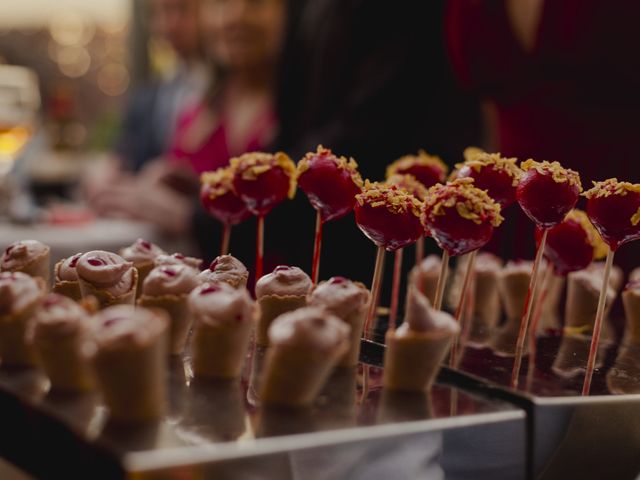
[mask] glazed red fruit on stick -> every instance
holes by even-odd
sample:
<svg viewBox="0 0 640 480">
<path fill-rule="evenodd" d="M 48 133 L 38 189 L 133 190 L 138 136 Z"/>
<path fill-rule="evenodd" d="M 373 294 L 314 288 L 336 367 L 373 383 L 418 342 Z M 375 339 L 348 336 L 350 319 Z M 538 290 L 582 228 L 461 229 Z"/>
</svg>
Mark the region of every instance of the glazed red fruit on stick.
<svg viewBox="0 0 640 480">
<path fill-rule="evenodd" d="M 392 280 L 392 288 L 389 318 L 389 329 L 394 330 L 397 322 L 397 318 L 402 272 L 402 261 L 404 248 L 400 248 L 395 251 L 394 266 Z M 425 202 L 427 195 L 427 188 L 412 175 L 408 174 L 394 174 L 387 178 L 386 183 L 390 185 L 396 185 L 411 194 L 420 201 Z M 424 235 L 416 241 L 416 250 L 421 243 L 424 249 Z M 415 256 L 418 257 L 418 252 Z"/>
<path fill-rule="evenodd" d="M 474 186 L 482 190 L 486 190 L 490 197 L 500 204 L 502 211 L 516 201 L 516 191 L 522 171 L 516 164 L 516 158 L 504 158 L 497 154 L 492 154 L 478 150 L 471 151 L 467 149 L 464 154 L 467 159 L 464 163 L 456 165 L 457 170 L 455 174 L 457 178 L 474 178 Z"/>
<path fill-rule="evenodd" d="M 240 223 L 249 218 L 251 214 L 244 203 L 236 194 L 233 189 L 233 170 L 229 167 L 223 167 L 214 171 L 208 172 L 204 172 L 201 177 L 200 201 L 205 211 L 223 224 L 223 233 L 221 251 L 221 255 L 228 254 L 231 231 L 231 227 Z"/>
<path fill-rule="evenodd" d="M 539 269 L 543 254 L 549 229 L 563 221 L 566 216 L 575 206 L 582 190 L 579 174 L 572 170 L 563 168 L 558 162 L 537 162 L 530 159 L 522 163 L 521 167 L 524 172 L 521 177 L 516 192 L 516 197 L 521 208 L 542 232 L 535 256 L 528 293 L 526 298 L 523 315 L 520 326 L 516 346 L 514 367 L 512 372 L 511 385 L 517 388 L 525 341 L 531 317 L 533 304 L 532 298 L 537 286 Z"/>
<path fill-rule="evenodd" d="M 250 212 L 257 216 L 256 264 L 255 273 L 256 280 L 262 276 L 263 270 L 264 246 L 264 218 L 273 208 L 287 199 L 291 199 L 295 196 L 296 186 L 296 168 L 294 163 L 285 153 L 279 152 L 274 154 L 261 152 L 251 152 L 231 159 L 230 163 L 234 174 L 233 181 L 233 187 L 235 192 L 243 201 Z"/>
<path fill-rule="evenodd" d="M 474 268 L 475 253 L 491 239 L 494 229 L 502 223 L 503 219 L 500 213 L 500 205 L 491 198 L 485 191 L 475 187 L 473 178 L 459 178 L 445 184 L 431 187 L 422 214 L 422 222 L 436 242 L 443 249 L 442 268 L 438 280 L 433 307 L 440 310 L 446 281 L 449 257 L 471 253 L 455 317 L 459 324 L 462 313 L 472 272 Z M 452 360 L 455 355 L 455 349 L 452 353 Z"/>
<path fill-rule="evenodd" d="M 371 302 L 365 325 L 365 335 L 367 335 L 375 315 L 381 282 L 381 276 L 385 250 L 395 251 L 413 243 L 423 235 L 423 228 L 420 221 L 421 202 L 405 190 L 397 186 L 378 182 L 374 183 L 366 181 L 362 192 L 356 196 L 355 215 L 356 222 L 361 231 L 378 247 L 371 290 Z"/>
<path fill-rule="evenodd" d="M 640 184 L 633 184 L 626 182 L 619 182 L 614 178 L 600 182 L 596 182 L 592 188 L 584 194 L 587 199 L 586 213 L 593 224 L 609 247 L 606 259 L 602 284 L 599 298 L 582 394 L 589 395 L 597 354 L 605 308 L 606 294 L 614 256 L 620 245 L 640 238 Z"/>
<path fill-rule="evenodd" d="M 441 158 L 427 154 L 424 150 L 420 150 L 417 155 L 407 155 L 400 158 L 387 167 L 386 177 L 390 178 L 395 175 L 411 175 L 427 189 L 438 183 L 443 183 L 446 179 L 448 171 L 448 166 L 443 162 Z M 416 244 L 416 266 L 420 263 L 424 256 L 424 239 L 419 239 Z"/>
<path fill-rule="evenodd" d="M 348 159 L 334 155 L 330 149 L 318 146 L 316 152 L 309 152 L 297 164 L 297 180 L 299 188 L 304 191 L 313 207 L 317 212 L 313 259 L 312 264 L 312 279 L 314 284 L 318 282 L 323 223 L 344 217 L 352 211 L 356 202 L 355 197 L 362 189 L 363 182 L 354 159 Z"/>
</svg>

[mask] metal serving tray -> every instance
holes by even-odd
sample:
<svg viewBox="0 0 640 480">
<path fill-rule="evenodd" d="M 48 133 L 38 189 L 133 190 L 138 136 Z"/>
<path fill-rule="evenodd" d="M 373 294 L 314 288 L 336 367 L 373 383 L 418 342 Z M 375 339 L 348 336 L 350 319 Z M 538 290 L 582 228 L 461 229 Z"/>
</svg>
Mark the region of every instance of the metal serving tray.
<svg viewBox="0 0 640 480">
<path fill-rule="evenodd" d="M 560 349 L 562 340 L 560 332 L 547 332 L 546 336 L 538 339 L 535 368 L 529 368 L 527 356 L 523 361 L 517 390 L 510 387 L 514 357 L 500 357 L 488 348 L 466 348 L 453 375 L 474 382 L 466 386 L 482 394 L 502 398 L 524 408 L 529 418 L 529 478 L 636 479 L 640 472 L 640 350 L 636 347 L 614 345 L 606 342 L 600 351 L 601 365 L 595 372 L 589 396 L 581 396 L 584 371 L 570 379 L 560 375 L 552 367 Z M 589 343 L 589 337 L 569 340 L 564 344 L 562 368 L 569 369 L 586 365 Z"/>
<path fill-rule="evenodd" d="M 260 350 L 248 360 L 248 374 L 239 382 L 205 382 L 192 378 L 188 358 L 171 360 L 169 377 L 170 393 L 168 415 L 159 422 L 137 427 L 118 426 L 109 422 L 107 413 L 96 395 L 60 395 L 49 391 L 48 381 L 36 370 L 0 370 L 0 455 L 29 473 L 45 478 L 133 478 L 137 479 L 268 478 L 287 479 L 430 478 L 524 479 L 526 456 L 525 411 L 500 400 L 484 398 L 453 386 L 445 371 L 429 394 L 390 394 L 379 387 L 382 348 L 370 342 L 363 342 L 362 362 L 356 369 L 336 371 L 313 408 L 306 410 L 269 410 L 258 407 L 255 393 L 263 354 Z M 367 386 L 363 394 L 365 374 Z"/>
</svg>

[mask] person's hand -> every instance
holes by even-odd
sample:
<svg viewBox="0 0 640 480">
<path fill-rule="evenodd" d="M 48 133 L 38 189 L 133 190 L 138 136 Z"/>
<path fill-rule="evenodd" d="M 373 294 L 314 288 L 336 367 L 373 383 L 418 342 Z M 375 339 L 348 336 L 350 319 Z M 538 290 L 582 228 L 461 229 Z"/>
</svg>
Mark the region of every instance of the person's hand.
<svg viewBox="0 0 640 480">
<path fill-rule="evenodd" d="M 95 200 L 100 197 L 105 190 L 131 176 L 122 170 L 119 161 L 116 157 L 109 157 L 102 160 L 94 162 L 83 170 L 81 174 L 78 189 L 80 196 L 88 205 L 92 207 Z"/>
<path fill-rule="evenodd" d="M 145 185 L 154 186 L 161 184 L 168 186 L 181 193 L 194 193 L 198 191 L 199 185 L 198 177 L 188 165 L 184 165 L 177 161 L 162 157 L 147 163 L 138 176 L 139 181 Z"/>
<path fill-rule="evenodd" d="M 136 181 L 130 182 L 125 181 L 104 190 L 96 201 L 96 209 L 102 216 L 121 218 L 128 218 L 145 222 L 153 225 L 163 232 L 172 235 L 179 235 L 187 233 L 190 227 L 192 211 L 192 203 L 189 197 L 181 194 L 169 187 L 161 184 L 151 185 L 146 185 Z"/>
</svg>

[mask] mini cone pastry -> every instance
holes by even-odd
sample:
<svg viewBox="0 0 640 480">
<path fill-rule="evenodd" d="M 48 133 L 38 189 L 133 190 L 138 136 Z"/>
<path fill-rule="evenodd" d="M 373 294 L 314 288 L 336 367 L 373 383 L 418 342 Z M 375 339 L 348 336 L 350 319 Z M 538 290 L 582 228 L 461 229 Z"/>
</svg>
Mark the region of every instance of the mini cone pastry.
<svg viewBox="0 0 640 480">
<path fill-rule="evenodd" d="M 435 296 L 438 279 L 441 267 L 441 258 L 435 255 L 429 255 L 418 265 L 413 267 L 409 275 L 409 284 L 414 286 L 429 299 L 430 303 L 433 303 Z"/>
<path fill-rule="evenodd" d="M 191 317 L 187 303 L 189 293 L 199 284 L 198 273 L 195 269 L 183 264 L 176 264 L 172 265 L 165 265 L 157 267 L 148 274 L 143 285 L 143 292 L 138 301 L 138 305 L 149 308 L 158 308 L 166 311 L 170 318 L 169 333 L 169 343 L 168 347 L 170 355 L 179 355 L 183 351 L 191 324 Z"/>
<path fill-rule="evenodd" d="M 192 368 L 196 377 L 228 378 L 238 378 L 241 374 L 246 358 L 252 330 L 256 315 L 256 306 L 245 289 L 236 289 L 225 283 L 205 283 L 191 292 L 188 302 L 194 322 L 192 345 Z"/>
<path fill-rule="evenodd" d="M 223 282 L 228 284 L 235 288 L 246 288 L 249 275 L 248 271 L 244 264 L 231 255 L 220 255 L 213 260 L 208 268 L 201 272 L 199 276 L 202 282 Z"/>
<path fill-rule="evenodd" d="M 67 297 L 57 294 L 50 294 L 45 299 L 33 318 L 33 327 L 29 337 L 44 371 L 51 383 L 51 388 L 56 391 L 79 392 L 87 391 L 94 388 L 94 380 L 88 364 L 80 352 L 89 327 L 87 312 L 75 302 Z"/>
<path fill-rule="evenodd" d="M 136 293 L 136 299 L 142 294 L 142 285 L 147 276 L 155 267 L 155 260 L 158 256 L 167 254 L 163 250 L 156 245 L 143 239 L 137 239 L 133 244 L 124 248 L 119 251 L 119 255 L 126 260 L 132 262 L 138 273 Z"/>
<path fill-rule="evenodd" d="M 298 267 L 278 266 L 273 272 L 260 278 L 256 285 L 256 296 L 260 309 L 260 313 L 255 340 L 257 345 L 269 345 L 268 331 L 274 319 L 284 313 L 304 307 L 307 303 L 307 295 L 312 286 L 311 278 Z"/>
<path fill-rule="evenodd" d="M 15 242 L 5 249 L 0 262 L 0 270 L 4 271 L 21 272 L 34 277 L 39 277 L 43 279 L 48 288 L 51 281 L 50 252 L 50 248 L 38 241 L 34 240 L 24 240 Z"/>
<path fill-rule="evenodd" d="M 410 285 L 407 297 L 407 303 L 405 321 L 397 330 L 388 331 L 386 335 L 386 348 L 382 383 L 385 389 L 405 391 L 425 391 L 430 388 L 449 349 L 452 339 L 459 331 L 459 327 L 451 315 L 445 312 L 433 310 L 427 298 L 414 287 Z"/>
<path fill-rule="evenodd" d="M 329 377 L 334 368 L 349 348 L 350 327 L 338 318 L 317 307 L 306 307 L 282 315 L 274 321 L 269 331 L 270 345 L 267 354 L 261 388 L 260 397 L 263 404 L 293 407 L 309 406 L 315 399 Z"/>
<path fill-rule="evenodd" d="M 33 366 L 37 362 L 33 347 L 26 342 L 26 334 L 30 320 L 46 294 L 46 288 L 44 280 L 40 277 L 33 277 L 21 272 L 2 272 L 0 276 L 0 361 L 2 365 L 13 366 Z"/>
<path fill-rule="evenodd" d="M 593 330 L 602 278 L 601 272 L 584 270 L 569 274 L 568 278 L 567 299 L 565 311 L 565 319 L 564 332 L 560 348 L 552 368 L 556 374 L 565 377 L 571 377 L 584 373 L 591 343 L 591 334 Z M 616 296 L 615 290 L 610 286 L 607 293 L 605 316 L 606 317 Z M 606 344 L 601 343 L 601 350 Z M 600 359 L 597 364 L 602 364 Z"/>
<path fill-rule="evenodd" d="M 91 319 L 92 330 L 90 338 L 83 348 L 83 352 L 91 362 L 106 405 L 109 410 L 111 420 L 117 423 L 139 423 L 158 419 L 166 412 L 166 379 L 167 375 L 166 342 L 169 321 L 165 313 L 159 310 L 153 311 L 140 307 L 136 309 L 129 305 L 116 305 L 101 311 Z"/>
<path fill-rule="evenodd" d="M 633 275 L 635 271 L 631 274 L 629 283 L 626 287 L 622 294 L 622 299 L 625 315 L 625 324 L 624 335 L 622 345 L 629 345 L 640 346 L 640 285 Z"/>
<path fill-rule="evenodd" d="M 548 286 L 546 294 L 542 304 L 538 326 L 536 334 L 539 335 L 543 334 L 546 330 L 553 329 L 557 329 L 561 326 L 559 310 L 560 306 L 560 302 L 565 286 L 565 277 L 552 274 Z"/>
<path fill-rule="evenodd" d="M 474 269 L 474 279 L 473 283 L 475 287 L 473 295 L 472 316 L 469 330 L 468 343 L 475 345 L 484 345 L 497 325 L 501 315 L 500 295 L 498 289 L 498 277 L 503 262 L 497 257 L 488 253 L 480 252 L 476 258 Z M 454 282 L 457 291 L 452 304 L 457 306 L 468 263 L 462 260 L 458 265 Z"/>
<path fill-rule="evenodd" d="M 61 260 L 54 265 L 54 281 L 53 292 L 66 296 L 76 301 L 80 300 L 82 296 L 76 270 L 75 267 L 79 258 L 83 254 L 79 253 Z"/>
<path fill-rule="evenodd" d="M 497 355 L 506 356 L 514 356 L 517 339 L 525 303 L 528 291 L 532 267 L 532 263 L 528 261 L 519 261 L 515 262 L 508 262 L 504 269 L 500 273 L 498 279 L 498 287 L 501 299 L 506 316 L 506 320 L 502 327 L 496 331 L 491 341 L 491 345 Z M 525 344 L 525 353 L 528 346 L 528 341 Z"/>
<path fill-rule="evenodd" d="M 138 281 L 138 272 L 131 262 L 126 261 L 115 253 L 103 251 L 91 251 L 81 255 L 76 264 L 76 269 L 83 298 L 91 296 L 97 300 L 101 308 L 119 304 L 134 305 L 135 301 Z"/>
<path fill-rule="evenodd" d="M 364 285 L 358 282 L 354 282 L 342 277 L 333 277 L 328 281 L 319 283 L 308 296 L 308 305 L 322 308 L 342 319 L 351 328 L 350 347 L 348 351 L 339 363 L 340 367 L 351 367 L 357 365 L 359 358 L 361 337 L 371 297 L 370 293 Z"/>
</svg>

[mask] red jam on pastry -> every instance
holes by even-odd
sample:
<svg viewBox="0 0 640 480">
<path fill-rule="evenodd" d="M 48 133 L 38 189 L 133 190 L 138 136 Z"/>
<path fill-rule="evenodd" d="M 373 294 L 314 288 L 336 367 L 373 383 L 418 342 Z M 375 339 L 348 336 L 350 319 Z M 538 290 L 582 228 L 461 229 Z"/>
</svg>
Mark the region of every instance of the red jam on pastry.
<svg viewBox="0 0 640 480">
<path fill-rule="evenodd" d="M 357 203 L 355 207 L 355 215 L 358 226 L 368 238 L 374 242 L 377 246 L 381 246 L 390 251 L 394 251 L 413 243 L 423 236 L 424 230 L 420 221 L 420 210 L 423 204 L 407 191 L 395 185 L 390 185 L 378 182 L 374 183 L 367 181 L 362 192 L 356 196 Z"/>
<path fill-rule="evenodd" d="M 145 279 L 143 283 L 142 290 L 143 295 L 148 296 L 161 296 L 170 295 L 179 296 L 188 294 L 196 287 L 200 284 L 197 271 L 186 265 L 163 265 L 153 269 Z"/>
<path fill-rule="evenodd" d="M 404 156 L 389 165 L 385 176 L 390 177 L 395 174 L 411 174 L 421 183 L 428 188 L 434 185 L 445 181 L 448 170 L 447 166 L 438 156 L 432 156 L 422 150 L 416 155 L 410 155 Z"/>
<path fill-rule="evenodd" d="M 124 294 L 131 290 L 133 286 L 134 276 L 134 270 L 133 263 L 125 260 L 120 256 L 114 253 L 105 251 L 91 251 L 82 255 L 78 260 L 76 266 L 77 273 L 79 278 L 99 289 L 104 289 L 116 297 Z"/>
<path fill-rule="evenodd" d="M 493 200 L 486 192 L 475 187 L 473 179 L 463 178 L 449 182 L 445 185 L 439 184 L 435 185 L 429 189 L 429 195 L 423 209 L 422 222 L 442 249 L 452 256 L 464 254 L 480 248 L 489 241 L 493 233 L 494 228 L 500 225 L 503 219 L 500 213 L 500 205 Z"/>
<path fill-rule="evenodd" d="M 537 226 L 543 228 L 548 228 L 561 222 L 567 214 L 576 204 L 582 189 L 579 174 L 572 170 L 563 168 L 558 162 L 537 162 L 530 159 L 520 164 L 524 172 L 517 187 L 516 197 L 522 209 Z"/>
<path fill-rule="evenodd" d="M 223 167 L 211 172 L 204 172 L 201 176 L 200 202 L 207 213 L 222 223 L 229 225 L 235 225 L 240 223 L 249 218 L 251 214 L 244 202 L 235 193 L 233 189 L 233 170 L 229 167 Z"/>
<path fill-rule="evenodd" d="M 248 270 L 242 262 L 236 258 L 230 255 L 220 255 L 211 262 L 210 266 L 199 274 L 200 280 L 204 282 L 221 282 L 226 283 L 234 287 L 246 287 L 247 281 L 249 274 Z"/>
<path fill-rule="evenodd" d="M 248 209 L 257 216 L 263 216 L 267 214 L 276 206 L 288 198 L 294 198 L 296 187 L 296 167 L 294 163 L 286 154 L 279 152 L 274 154 L 259 152 L 251 152 L 231 159 L 231 167 L 234 173 L 233 182 L 233 187 L 235 191 L 245 203 Z"/>
<path fill-rule="evenodd" d="M 329 149 L 318 145 L 317 151 L 308 153 L 297 165 L 298 185 L 306 194 L 311 204 L 320 214 L 323 222 L 340 218 L 352 211 L 356 202 L 355 195 L 361 192 L 363 181 L 357 169 L 358 165 L 355 160 L 337 156 Z"/>
<path fill-rule="evenodd" d="M 49 247 L 42 243 L 36 240 L 21 240 L 13 243 L 6 248 L 0 261 L 0 266 L 3 271 L 12 271 L 19 270 L 45 255 L 49 253 Z"/>
<path fill-rule="evenodd" d="M 588 198 L 586 211 L 589 218 L 604 240 L 614 252 L 622 244 L 640 238 L 640 184 L 633 184 L 626 182 L 619 182 L 615 177 L 601 182 L 595 182 L 593 187 L 583 195 Z"/>
<path fill-rule="evenodd" d="M 120 255 L 126 260 L 134 263 L 136 267 L 143 264 L 153 263 L 157 256 L 167 254 L 161 248 L 149 241 L 142 239 L 137 239 L 134 243 L 120 250 Z"/>
<path fill-rule="evenodd" d="M 77 282 L 78 278 L 76 270 L 76 264 L 82 253 L 79 253 L 67 258 L 60 262 L 55 273 L 58 280 L 63 281 L 68 281 Z"/>
<path fill-rule="evenodd" d="M 462 164 L 455 165 L 457 169 L 456 178 L 464 178 L 469 177 L 474 179 L 474 186 L 482 190 L 486 190 L 490 197 L 500 204 L 502 210 L 516 201 L 516 190 L 522 171 L 516 164 L 516 158 L 504 158 L 497 154 L 491 154 L 480 151 L 474 151 L 468 153 L 466 161 Z"/>
<path fill-rule="evenodd" d="M 593 260 L 604 257 L 608 251 L 606 246 L 584 212 L 575 208 L 569 212 L 563 221 L 549 229 L 545 249 L 545 255 L 552 264 L 557 275 L 565 276 L 571 272 L 583 269 L 589 266 Z M 542 236 L 542 229 L 537 229 L 536 234 L 537 240 Z"/>
</svg>

